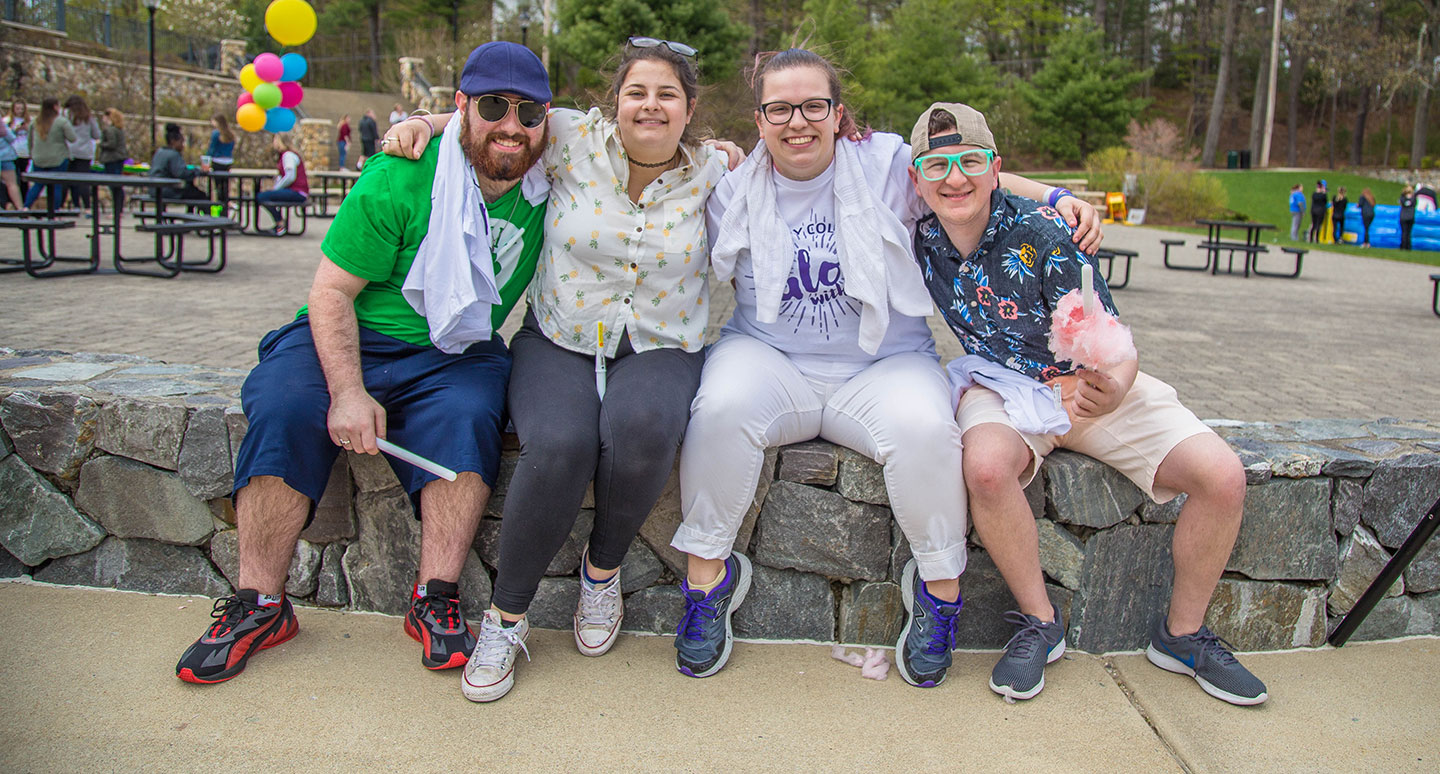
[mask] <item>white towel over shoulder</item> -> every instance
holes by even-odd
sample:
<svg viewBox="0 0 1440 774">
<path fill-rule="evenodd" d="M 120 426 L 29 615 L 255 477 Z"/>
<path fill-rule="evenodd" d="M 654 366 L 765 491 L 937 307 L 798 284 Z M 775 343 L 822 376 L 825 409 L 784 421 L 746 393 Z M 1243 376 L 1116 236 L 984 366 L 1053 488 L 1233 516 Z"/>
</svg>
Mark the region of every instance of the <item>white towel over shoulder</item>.
<svg viewBox="0 0 1440 774">
<path fill-rule="evenodd" d="M 404 297 L 414 310 L 427 319 L 431 341 L 442 351 L 456 355 L 474 343 L 492 338 L 491 307 L 501 301 L 494 274 L 489 218 L 482 193 L 459 142 L 462 121 L 451 121 L 442 135 L 436 172 L 431 192 L 432 207 L 426 236 L 422 241 L 401 290 Z"/>
</svg>

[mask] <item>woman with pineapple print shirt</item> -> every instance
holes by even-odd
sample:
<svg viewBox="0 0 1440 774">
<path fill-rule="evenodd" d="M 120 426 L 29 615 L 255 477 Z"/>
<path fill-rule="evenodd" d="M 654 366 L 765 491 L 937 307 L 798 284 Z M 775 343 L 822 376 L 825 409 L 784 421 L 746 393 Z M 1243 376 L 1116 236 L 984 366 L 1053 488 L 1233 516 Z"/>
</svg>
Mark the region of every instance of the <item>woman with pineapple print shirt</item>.
<svg viewBox="0 0 1440 774">
<path fill-rule="evenodd" d="M 466 696 L 478 702 L 499 699 L 514 685 L 514 663 L 529 631 L 525 616 L 546 569 L 573 530 L 588 483 L 594 482 L 594 521 L 581 566 L 581 591 L 574 623 L 575 643 L 582 654 L 599 657 L 613 645 L 623 613 L 618 567 L 669 478 L 699 380 L 708 310 L 708 259 L 703 203 L 726 169 L 724 154 L 696 144 L 688 128 L 695 109 L 698 78 L 690 46 L 651 38 L 631 38 L 610 89 L 612 107 L 581 112 L 556 108 L 549 113 L 549 142 L 541 162 L 551 182 L 544 247 L 530 288 L 524 325 L 511 341 L 513 359 L 508 406 L 522 449 L 506 493 L 495 592 L 461 685 Z M 408 121 L 389 131 L 388 152 L 409 148 L 423 121 Z M 446 117 L 434 116 L 436 132 Z"/>
</svg>

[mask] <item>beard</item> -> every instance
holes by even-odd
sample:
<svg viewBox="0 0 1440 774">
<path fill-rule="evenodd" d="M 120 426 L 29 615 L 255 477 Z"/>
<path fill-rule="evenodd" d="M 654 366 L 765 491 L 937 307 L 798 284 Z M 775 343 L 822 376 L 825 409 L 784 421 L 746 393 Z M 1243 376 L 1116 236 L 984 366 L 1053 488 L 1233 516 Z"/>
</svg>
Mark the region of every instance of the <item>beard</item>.
<svg viewBox="0 0 1440 774">
<path fill-rule="evenodd" d="M 478 138 L 473 136 L 471 130 L 471 111 L 467 108 L 462 113 L 462 129 L 459 140 L 462 150 L 479 175 L 493 181 L 511 181 L 520 179 L 540 157 L 548 140 L 548 119 L 545 123 L 540 137 L 532 140 L 530 135 L 523 133 L 511 134 L 495 131 Z M 502 139 L 519 142 L 523 149 L 517 153 L 505 153 L 492 150 L 495 142 Z"/>
</svg>

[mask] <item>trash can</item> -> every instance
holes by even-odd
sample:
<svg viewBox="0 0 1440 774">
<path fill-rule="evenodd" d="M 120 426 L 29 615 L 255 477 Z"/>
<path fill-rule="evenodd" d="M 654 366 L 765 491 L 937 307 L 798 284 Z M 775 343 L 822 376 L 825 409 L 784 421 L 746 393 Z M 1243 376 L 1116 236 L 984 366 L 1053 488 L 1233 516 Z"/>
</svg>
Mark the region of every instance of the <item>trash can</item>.
<svg viewBox="0 0 1440 774">
<path fill-rule="evenodd" d="M 1251 161 L 1252 155 L 1250 149 L 1238 150 L 1239 158 L 1239 168 L 1243 170 L 1251 169 Z"/>
<path fill-rule="evenodd" d="M 1235 150 L 1231 150 L 1227 152 L 1227 169 L 1239 169 L 1239 152 Z"/>
</svg>

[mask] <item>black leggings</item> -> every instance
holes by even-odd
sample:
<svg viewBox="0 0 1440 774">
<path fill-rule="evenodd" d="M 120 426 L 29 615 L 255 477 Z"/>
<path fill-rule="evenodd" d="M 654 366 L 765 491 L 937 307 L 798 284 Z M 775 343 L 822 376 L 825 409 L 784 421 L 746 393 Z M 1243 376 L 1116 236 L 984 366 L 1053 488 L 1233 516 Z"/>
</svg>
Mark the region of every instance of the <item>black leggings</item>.
<svg viewBox="0 0 1440 774">
<path fill-rule="evenodd" d="M 1414 222 L 1413 220 L 1399 220 L 1401 238 L 1399 248 L 1403 250 L 1412 250 L 1412 240 L 1411 238 Z"/>
<path fill-rule="evenodd" d="M 608 385 L 603 404 L 597 394 L 593 356 L 570 351 L 551 342 L 540 330 L 532 312 L 527 312 L 524 325 L 511 341 L 513 363 L 508 392 L 508 408 L 520 441 L 520 455 L 506 493 L 498 569 L 492 605 L 508 613 L 526 613 L 549 563 L 564 544 L 578 515 L 587 483 L 594 479 L 595 519 L 588 546 L 590 562 L 599 569 L 617 569 L 664 488 L 689 419 L 689 408 L 699 384 L 704 355 L 667 347 L 636 354 L 626 337 L 621 344 L 615 359 L 607 361 Z"/>
<path fill-rule="evenodd" d="M 1308 238 L 1310 242 L 1318 242 L 1319 238 L 1328 215 L 1327 211 L 1311 209 L 1311 227 Z"/>
</svg>

